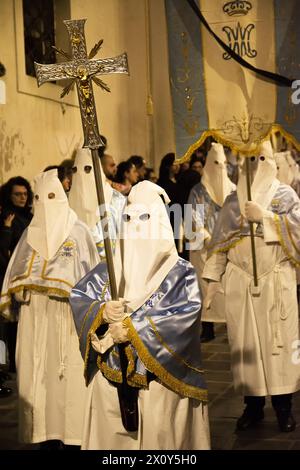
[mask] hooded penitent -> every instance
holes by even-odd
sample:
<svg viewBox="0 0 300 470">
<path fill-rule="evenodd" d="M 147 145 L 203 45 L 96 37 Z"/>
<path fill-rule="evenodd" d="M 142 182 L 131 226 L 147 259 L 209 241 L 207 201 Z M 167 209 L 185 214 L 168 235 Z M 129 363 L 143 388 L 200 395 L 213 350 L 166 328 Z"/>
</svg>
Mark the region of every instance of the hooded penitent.
<svg viewBox="0 0 300 470">
<path fill-rule="evenodd" d="M 266 210 L 270 204 L 277 189 L 280 183 L 276 177 L 277 175 L 277 168 L 272 148 L 270 141 L 266 141 L 261 144 L 259 154 L 257 157 L 250 157 L 251 188 L 251 199 L 260 205 Z M 245 203 L 248 201 L 246 175 L 246 160 L 243 165 L 237 186 L 237 194 L 241 213 L 244 215 Z"/>
<path fill-rule="evenodd" d="M 98 205 L 94 173 L 91 154 L 90 150 L 86 148 L 81 148 L 77 150 L 73 168 L 72 186 L 69 195 L 69 202 L 70 206 L 76 213 L 79 219 L 86 223 L 91 229 L 95 226 L 99 218 L 97 211 Z"/>
<path fill-rule="evenodd" d="M 229 178 L 227 174 L 226 165 L 226 158 L 222 144 L 216 143 L 212 143 L 211 147 L 207 155 L 206 162 L 204 167 L 203 174 L 201 181 L 208 193 L 212 200 L 221 207 L 223 205 L 224 201 L 228 195 L 235 187 Z"/>
<path fill-rule="evenodd" d="M 293 165 L 294 162 L 296 166 L 296 162 L 290 160 L 288 156 L 288 152 L 279 152 L 274 154 L 275 159 L 277 167 L 277 177 L 280 182 L 286 184 L 291 185 L 295 175 L 295 168 Z"/>
<path fill-rule="evenodd" d="M 77 218 L 76 214 L 69 206 L 68 200 L 62 185 L 57 176 L 57 169 L 39 174 L 34 181 L 34 202 L 33 206 L 34 214 L 32 221 L 28 227 L 27 242 L 40 256 L 46 260 L 50 260 L 52 258 L 69 235 Z"/>
<path fill-rule="evenodd" d="M 72 186 L 69 195 L 69 203 L 71 208 L 75 211 L 78 216 L 78 218 L 88 225 L 89 228 L 94 229 L 100 218 L 100 215 L 98 207 L 98 202 L 94 172 L 91 153 L 90 149 L 86 148 L 80 148 L 77 151 L 74 163 L 73 170 Z M 110 205 L 113 195 L 113 190 L 106 178 L 99 161 L 101 174 L 106 207 Z M 105 210 L 102 207 L 102 212 Z"/>
<path fill-rule="evenodd" d="M 292 176 L 293 174 L 292 183 L 293 183 L 298 180 L 299 180 L 299 166 L 295 160 L 292 155 L 292 151 L 288 150 L 284 153 L 286 153 L 286 159 L 291 170 Z"/>
<path fill-rule="evenodd" d="M 178 260 L 178 256 L 174 241 L 174 236 L 165 205 L 170 201 L 167 194 L 160 186 L 148 181 L 143 181 L 133 187 L 128 197 L 127 205 L 124 210 L 120 239 L 116 249 L 115 267 L 119 289 L 119 295 L 125 298 L 128 302 L 129 311 L 136 310 L 145 302 L 158 287 Z"/>
</svg>

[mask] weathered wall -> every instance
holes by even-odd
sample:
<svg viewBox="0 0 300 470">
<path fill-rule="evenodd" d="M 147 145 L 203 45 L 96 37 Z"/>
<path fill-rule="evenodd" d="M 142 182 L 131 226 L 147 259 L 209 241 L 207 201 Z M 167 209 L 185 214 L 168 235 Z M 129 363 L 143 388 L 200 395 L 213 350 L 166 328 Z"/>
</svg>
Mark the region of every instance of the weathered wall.
<svg viewBox="0 0 300 470">
<path fill-rule="evenodd" d="M 147 51 L 145 10 L 146 0 L 71 0 L 71 18 L 87 18 L 86 27 L 86 38 L 88 50 L 101 38 L 105 40 L 98 57 L 108 57 L 118 55 L 124 51 L 128 53 L 130 76 L 120 75 L 102 76 L 111 88 L 111 93 L 107 93 L 94 87 L 100 130 L 108 139 L 109 145 L 108 151 L 119 161 L 127 158 L 132 154 L 142 154 L 157 168 L 161 158 L 165 153 L 174 149 L 171 104 L 168 82 L 168 72 L 166 38 L 166 29 L 163 0 L 149 0 L 151 40 L 150 44 L 151 56 L 150 60 L 151 72 L 147 72 Z M 7 94 L 7 103 L 0 106 L 0 183 L 17 174 L 23 175 L 30 180 L 47 165 L 59 163 L 63 158 L 69 158 L 76 147 L 82 143 L 82 134 L 79 108 L 75 107 L 76 95 L 70 97 L 71 105 L 59 100 L 60 87 L 52 84 L 45 85 L 38 91 L 34 78 L 26 77 L 22 68 L 24 57 L 21 40 L 23 34 L 21 0 L 0 0 L 0 60 L 6 67 L 5 81 Z M 146 110 L 147 92 L 149 81 L 153 92 L 154 112 L 153 116 L 148 116 Z M 35 96 L 40 91 L 45 97 Z"/>
</svg>

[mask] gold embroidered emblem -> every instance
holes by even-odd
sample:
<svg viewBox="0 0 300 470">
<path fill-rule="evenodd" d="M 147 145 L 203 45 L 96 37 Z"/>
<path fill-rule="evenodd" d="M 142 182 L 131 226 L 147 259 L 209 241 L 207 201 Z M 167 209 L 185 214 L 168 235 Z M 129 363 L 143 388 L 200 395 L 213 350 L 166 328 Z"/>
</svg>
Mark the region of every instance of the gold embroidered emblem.
<svg viewBox="0 0 300 470">
<path fill-rule="evenodd" d="M 68 240 L 64 242 L 64 243 L 59 251 L 59 256 L 62 257 L 67 261 L 72 261 L 70 260 L 74 257 L 76 248 L 76 242 L 73 240 L 68 239 Z"/>
<path fill-rule="evenodd" d="M 271 202 L 271 207 L 275 209 L 276 209 L 278 208 L 280 204 L 280 200 L 278 199 L 273 199 Z"/>
</svg>

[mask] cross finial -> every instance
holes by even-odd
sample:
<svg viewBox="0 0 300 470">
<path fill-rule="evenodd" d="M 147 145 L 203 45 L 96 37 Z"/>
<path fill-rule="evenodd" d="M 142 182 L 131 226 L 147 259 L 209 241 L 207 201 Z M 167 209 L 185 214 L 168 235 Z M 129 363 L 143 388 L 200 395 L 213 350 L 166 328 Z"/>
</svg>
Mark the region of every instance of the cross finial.
<svg viewBox="0 0 300 470">
<path fill-rule="evenodd" d="M 109 87 L 100 79 L 96 75 L 116 73 L 128 73 L 128 66 L 126 53 L 113 58 L 103 59 L 93 59 L 101 47 L 103 41 L 101 40 L 96 44 L 87 56 L 86 44 L 84 32 L 84 27 L 86 19 L 78 20 L 65 20 L 64 22 L 68 31 L 71 45 L 72 57 L 64 51 L 58 48 L 54 47 L 55 50 L 70 61 L 56 64 L 39 64 L 35 62 L 35 67 L 38 84 L 39 86 L 48 81 L 56 81 L 66 79 L 71 79 L 70 84 L 64 88 L 61 97 L 65 96 L 73 87 L 76 82 L 84 135 L 84 147 L 88 147 L 94 149 L 103 145 L 99 132 L 92 85 L 92 81 L 106 91 L 110 91 Z"/>
</svg>

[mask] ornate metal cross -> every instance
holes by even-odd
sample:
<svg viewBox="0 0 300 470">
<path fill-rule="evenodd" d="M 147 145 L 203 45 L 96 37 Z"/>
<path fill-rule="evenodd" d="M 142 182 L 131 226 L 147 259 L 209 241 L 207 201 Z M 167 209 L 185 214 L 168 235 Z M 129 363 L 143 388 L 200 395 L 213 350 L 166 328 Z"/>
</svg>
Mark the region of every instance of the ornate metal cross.
<svg viewBox="0 0 300 470">
<path fill-rule="evenodd" d="M 91 60 L 99 50 L 104 40 L 100 40 L 94 47 L 88 56 L 84 32 L 84 27 L 86 19 L 78 20 L 64 20 L 70 39 L 72 51 L 72 57 L 64 51 L 55 47 L 56 51 L 71 61 L 54 64 L 41 64 L 34 62 L 38 84 L 39 86 L 46 82 L 67 79 L 72 79 L 72 82 L 64 90 L 61 96 L 62 97 L 69 92 L 76 82 L 78 96 L 84 135 L 84 147 L 95 149 L 103 145 L 99 132 L 95 105 L 92 86 L 92 81 L 107 91 L 111 91 L 103 81 L 95 76 L 98 75 L 117 73 L 128 73 L 128 65 L 126 53 L 113 58 Z"/>
<path fill-rule="evenodd" d="M 71 83 L 64 88 L 61 97 L 68 93 L 76 82 L 84 135 L 84 147 L 90 148 L 92 156 L 98 200 L 99 206 L 105 207 L 105 201 L 99 160 L 97 148 L 104 145 L 100 137 L 98 126 L 95 103 L 93 94 L 92 81 L 107 91 L 110 91 L 108 87 L 103 81 L 95 76 L 98 75 L 116 73 L 128 73 L 127 57 L 126 53 L 114 58 L 92 60 L 99 50 L 103 42 L 101 39 L 94 47 L 88 56 L 87 53 L 84 31 L 85 19 L 78 20 L 65 20 L 64 22 L 67 28 L 71 43 L 72 53 L 72 57 L 63 50 L 53 46 L 55 50 L 70 61 L 56 64 L 39 64 L 35 62 L 35 67 L 38 84 L 39 86 L 46 82 L 67 79 L 72 79 Z M 117 291 L 115 275 L 113 265 L 113 260 L 111 244 L 108 236 L 104 236 L 104 241 L 108 271 L 110 281 L 111 295 L 113 299 L 117 299 Z M 107 233 L 105 223 L 106 213 L 100 215 L 103 234 Z"/>
</svg>

